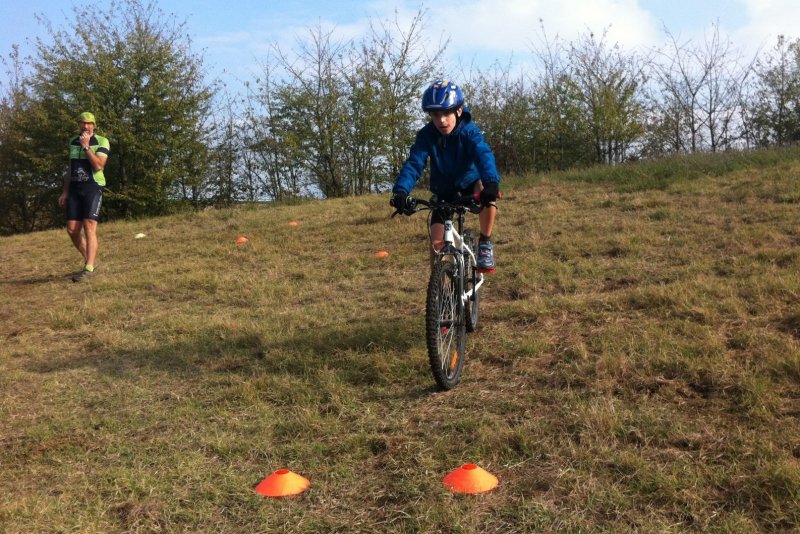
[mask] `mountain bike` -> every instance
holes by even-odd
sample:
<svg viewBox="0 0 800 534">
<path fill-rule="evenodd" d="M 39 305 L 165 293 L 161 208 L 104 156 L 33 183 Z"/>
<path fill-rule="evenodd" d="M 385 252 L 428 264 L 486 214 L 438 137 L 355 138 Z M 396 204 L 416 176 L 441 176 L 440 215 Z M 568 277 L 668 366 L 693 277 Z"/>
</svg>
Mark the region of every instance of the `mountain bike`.
<svg viewBox="0 0 800 534">
<path fill-rule="evenodd" d="M 463 229 L 466 212 L 478 213 L 482 210 L 476 196 L 462 196 L 450 201 L 443 201 L 433 197 L 428 201 L 409 197 L 408 203 L 402 213 L 408 215 L 425 210 L 429 210 L 428 229 L 432 214 L 437 211 L 444 221 L 444 238 L 442 247 L 435 254 L 427 290 L 425 324 L 427 348 L 431 370 L 435 381 L 441 389 L 448 390 L 456 386 L 460 381 L 466 355 L 466 332 L 472 332 L 477 328 L 479 319 L 480 289 L 484 282 L 484 275 L 477 270 L 477 240 L 474 231 Z M 393 216 L 402 212 L 396 211 Z"/>
</svg>

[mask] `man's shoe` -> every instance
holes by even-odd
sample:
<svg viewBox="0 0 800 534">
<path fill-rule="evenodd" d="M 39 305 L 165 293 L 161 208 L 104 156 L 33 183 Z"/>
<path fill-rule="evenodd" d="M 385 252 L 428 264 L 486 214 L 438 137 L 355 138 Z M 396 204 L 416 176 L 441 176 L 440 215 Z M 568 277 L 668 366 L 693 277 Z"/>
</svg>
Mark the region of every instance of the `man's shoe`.
<svg viewBox="0 0 800 534">
<path fill-rule="evenodd" d="M 481 242 L 478 247 L 477 270 L 482 273 L 495 273 L 495 265 L 493 249 L 493 243 L 489 242 Z"/>
<path fill-rule="evenodd" d="M 72 280 L 74 282 L 78 282 L 91 278 L 95 272 L 84 269 L 84 270 L 80 271 L 80 272 L 73 275 Z"/>
</svg>

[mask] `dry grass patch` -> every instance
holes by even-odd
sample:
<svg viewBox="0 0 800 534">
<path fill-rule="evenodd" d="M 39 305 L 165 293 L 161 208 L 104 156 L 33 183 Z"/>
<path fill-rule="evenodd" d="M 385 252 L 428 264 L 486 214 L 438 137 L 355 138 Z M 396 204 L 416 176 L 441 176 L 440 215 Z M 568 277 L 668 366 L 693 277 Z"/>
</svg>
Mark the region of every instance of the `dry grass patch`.
<svg viewBox="0 0 800 534">
<path fill-rule="evenodd" d="M 72 284 L 67 275 L 79 266 L 63 230 L 1 239 L 0 289 L 8 304 L 0 309 L 0 519 L 6 532 L 699 532 L 788 532 L 800 529 L 800 365 L 798 165 L 790 159 L 677 162 L 677 169 L 643 165 L 601 174 L 508 180 L 497 226 L 498 273 L 486 285 L 480 330 L 468 338 L 469 355 L 463 383 L 453 392 L 438 393 L 429 374 L 422 325 L 428 263 L 424 217 L 390 219 L 384 196 L 255 208 L 246 207 L 101 226 L 101 267 L 91 284 Z M 481 496 L 452 496 L 441 487 L 442 476 L 465 462 L 475 462 L 500 477 L 499 488 Z M 254 493 L 254 485 L 277 468 L 293 469 L 311 479 L 311 489 L 295 499 L 267 500 Z M 389 250 L 389 258 L 375 259 L 376 250 Z"/>
</svg>

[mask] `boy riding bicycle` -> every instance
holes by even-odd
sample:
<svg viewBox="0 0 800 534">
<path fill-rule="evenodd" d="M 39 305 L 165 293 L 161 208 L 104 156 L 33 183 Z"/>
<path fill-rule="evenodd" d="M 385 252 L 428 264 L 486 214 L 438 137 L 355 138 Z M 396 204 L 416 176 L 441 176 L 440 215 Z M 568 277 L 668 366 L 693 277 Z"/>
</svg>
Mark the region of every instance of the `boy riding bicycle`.
<svg viewBox="0 0 800 534">
<path fill-rule="evenodd" d="M 427 159 L 431 162 L 430 190 L 439 200 L 451 200 L 463 195 L 479 194 L 482 209 L 479 215 L 480 227 L 480 237 L 477 263 L 479 272 L 495 273 L 494 249 L 491 237 L 497 208 L 495 203 L 498 197 L 500 177 L 496 167 L 494 155 L 477 126 L 473 123 L 471 114 L 464 104 L 464 94 L 460 87 L 452 82 L 438 80 L 427 88 L 422 97 L 422 108 L 429 114 L 431 121 L 417 132 L 416 139 L 394 185 L 390 205 L 401 213 L 409 207 L 409 194 L 422 175 Z M 442 247 L 444 234 L 444 222 L 435 211 L 430 224 L 431 256 Z"/>
</svg>

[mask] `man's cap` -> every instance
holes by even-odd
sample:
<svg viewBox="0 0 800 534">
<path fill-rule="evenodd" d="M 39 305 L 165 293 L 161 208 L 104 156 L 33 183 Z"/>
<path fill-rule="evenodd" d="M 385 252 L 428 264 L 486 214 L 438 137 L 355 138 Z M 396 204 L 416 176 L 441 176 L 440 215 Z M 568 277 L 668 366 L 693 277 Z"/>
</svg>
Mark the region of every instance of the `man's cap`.
<svg viewBox="0 0 800 534">
<path fill-rule="evenodd" d="M 95 124 L 96 126 L 96 122 L 94 114 L 90 112 L 82 112 L 78 117 L 78 122 L 90 122 Z"/>
</svg>

